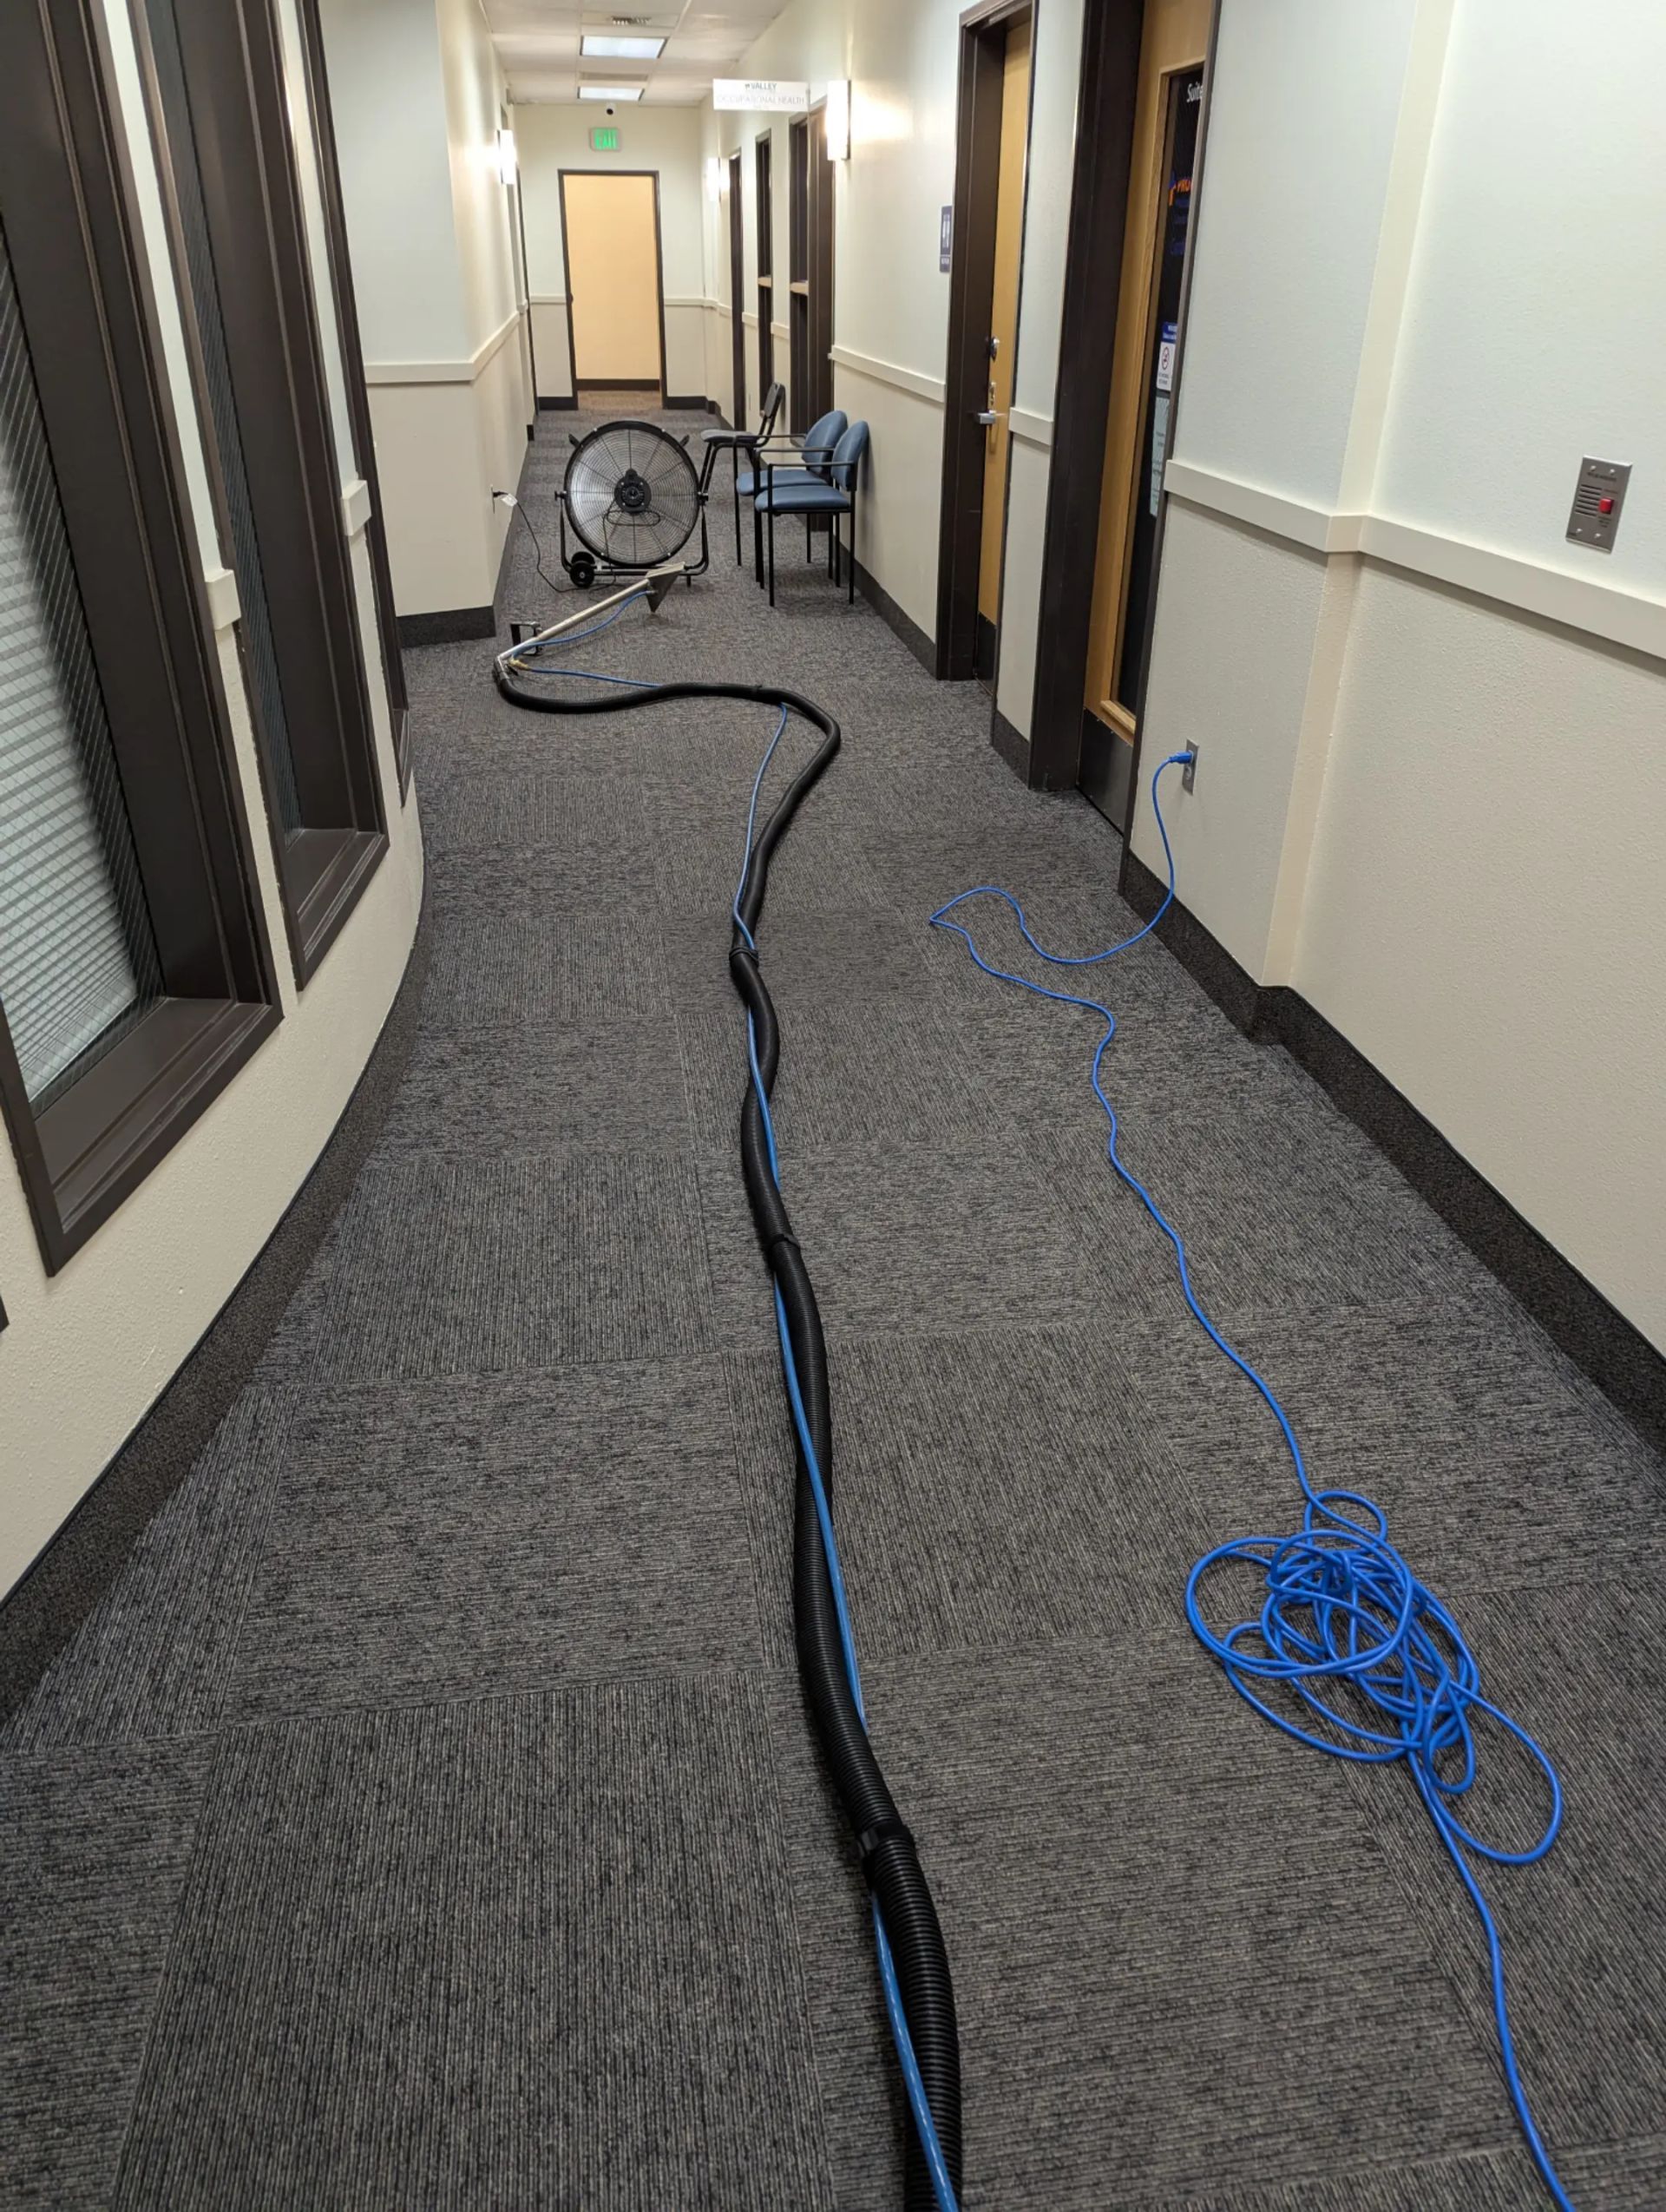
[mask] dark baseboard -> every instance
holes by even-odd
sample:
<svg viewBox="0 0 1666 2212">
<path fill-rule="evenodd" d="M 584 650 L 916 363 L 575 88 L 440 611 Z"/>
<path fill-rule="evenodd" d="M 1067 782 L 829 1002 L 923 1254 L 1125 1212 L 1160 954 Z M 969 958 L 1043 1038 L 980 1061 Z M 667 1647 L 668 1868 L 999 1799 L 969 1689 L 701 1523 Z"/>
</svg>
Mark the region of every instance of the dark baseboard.
<svg viewBox="0 0 1666 2212">
<path fill-rule="evenodd" d="M 117 1579 L 148 1524 L 182 1480 L 253 1373 L 378 1135 L 408 1064 L 421 1011 L 432 938 L 426 902 L 400 988 L 351 1099 L 309 1176 L 246 1274 L 181 1367 L 64 1525 L 0 1607 L 0 1722 L 16 1711 Z"/>
<path fill-rule="evenodd" d="M 999 710 L 992 706 L 991 743 L 999 755 L 1020 778 L 1027 783 L 1030 767 L 1030 747 L 1026 739 Z"/>
<path fill-rule="evenodd" d="M 1250 1037 L 1267 1034 L 1273 1026 L 1272 1009 L 1267 1002 L 1276 995 L 1262 988 L 1178 900 L 1171 905 L 1156 932 L 1236 1026 Z M 1167 888 L 1130 850 L 1125 849 L 1118 888 L 1126 901 L 1144 920 L 1157 913 Z"/>
<path fill-rule="evenodd" d="M 495 615 L 492 605 L 402 615 L 397 619 L 401 646 L 409 648 L 490 638 L 495 634 Z"/>
<path fill-rule="evenodd" d="M 705 395 L 677 395 L 666 394 L 663 403 L 665 411 L 704 413 L 709 410 L 710 404 Z"/>
<path fill-rule="evenodd" d="M 996 626 L 981 612 L 976 616 L 974 631 L 974 673 L 977 679 L 993 689 L 996 680 L 998 660 L 998 643 Z"/>
<path fill-rule="evenodd" d="M 645 391 L 659 392 L 663 389 L 659 379 L 622 378 L 577 378 L 577 388 L 580 392 L 594 390 Z"/>
<path fill-rule="evenodd" d="M 1243 1032 L 1282 1043 L 1554 1342 L 1607 1396 L 1656 1449 L 1666 1451 L 1666 1358 L 1458 1152 L 1433 1125 L 1331 1023 L 1292 988 L 1257 986 L 1196 918 L 1177 902 L 1158 926 L 1158 933 Z M 1163 901 L 1165 885 L 1129 851 L 1125 856 L 1120 889 L 1135 910 L 1148 918 Z"/>
<path fill-rule="evenodd" d="M 858 561 L 855 565 L 856 589 L 866 599 L 929 675 L 935 673 L 935 651 L 934 642 Z"/>
<path fill-rule="evenodd" d="M 540 394 L 537 403 L 540 411 L 561 410 L 575 410 L 578 404 L 576 395 L 560 395 L 553 396 Z"/>
</svg>

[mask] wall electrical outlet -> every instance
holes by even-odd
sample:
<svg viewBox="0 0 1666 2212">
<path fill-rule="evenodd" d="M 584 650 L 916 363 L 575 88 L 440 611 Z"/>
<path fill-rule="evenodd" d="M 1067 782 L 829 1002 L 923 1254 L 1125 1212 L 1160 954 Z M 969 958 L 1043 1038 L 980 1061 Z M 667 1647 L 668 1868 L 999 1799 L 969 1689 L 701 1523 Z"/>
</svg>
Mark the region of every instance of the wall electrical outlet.
<svg viewBox="0 0 1666 2212">
<path fill-rule="evenodd" d="M 494 489 L 491 495 L 493 502 L 501 502 L 512 509 L 519 504 L 517 495 L 509 491 Z"/>
<path fill-rule="evenodd" d="M 1190 755 L 1183 768 L 1182 782 L 1183 789 L 1189 792 L 1194 790 L 1197 762 L 1198 747 L 1194 745 L 1189 748 Z"/>
</svg>

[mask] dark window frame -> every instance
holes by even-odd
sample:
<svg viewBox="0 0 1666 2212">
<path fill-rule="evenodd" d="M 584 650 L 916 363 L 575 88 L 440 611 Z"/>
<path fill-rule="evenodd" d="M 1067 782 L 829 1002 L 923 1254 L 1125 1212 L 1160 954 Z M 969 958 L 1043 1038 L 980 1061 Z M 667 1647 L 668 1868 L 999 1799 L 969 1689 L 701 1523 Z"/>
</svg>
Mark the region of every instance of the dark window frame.
<svg viewBox="0 0 1666 2212">
<path fill-rule="evenodd" d="M 173 0 L 195 146 L 183 156 L 199 166 L 237 417 L 261 426 L 261 436 L 243 441 L 302 822 L 286 830 L 277 802 L 272 757 L 253 683 L 246 686 L 296 980 L 304 988 L 321 963 L 389 850 L 378 764 L 300 189 L 292 141 L 281 37 L 272 0 Z M 132 0 L 131 13 L 221 542 L 231 542 L 226 487 L 207 403 L 205 360 L 189 276 L 171 141 L 145 0 Z"/>
<path fill-rule="evenodd" d="M 48 1274 L 56 1274 L 137 1187 L 277 1027 L 280 1012 L 178 438 L 102 21 L 89 0 L 26 0 L 0 11 L 0 200 L 49 442 L 162 972 L 164 994 L 41 1106 L 30 1101 L 3 1021 L 0 1019 L 0 1095 Z"/>
<path fill-rule="evenodd" d="M 350 244 L 340 178 L 318 0 L 296 0 L 311 115 L 316 142 L 331 286 L 357 467 L 369 493 L 371 511 L 365 528 L 371 566 L 376 612 L 402 802 L 409 797 L 412 762 L 409 694 L 403 666 L 351 262 Z M 523 224 L 520 251 L 524 262 Z M 515 191 L 519 209 L 519 176 Z"/>
</svg>

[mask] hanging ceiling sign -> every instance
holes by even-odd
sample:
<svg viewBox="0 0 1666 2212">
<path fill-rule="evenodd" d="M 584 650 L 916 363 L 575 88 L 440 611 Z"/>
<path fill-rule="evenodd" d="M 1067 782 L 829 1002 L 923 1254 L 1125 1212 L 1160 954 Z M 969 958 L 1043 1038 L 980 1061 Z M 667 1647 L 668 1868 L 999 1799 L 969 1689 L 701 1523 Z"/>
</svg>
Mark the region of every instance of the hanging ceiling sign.
<svg viewBox="0 0 1666 2212">
<path fill-rule="evenodd" d="M 806 112 L 809 106 L 809 85 L 807 82 L 772 80 L 738 80 L 716 79 L 713 82 L 713 108 L 717 111 Z"/>
</svg>

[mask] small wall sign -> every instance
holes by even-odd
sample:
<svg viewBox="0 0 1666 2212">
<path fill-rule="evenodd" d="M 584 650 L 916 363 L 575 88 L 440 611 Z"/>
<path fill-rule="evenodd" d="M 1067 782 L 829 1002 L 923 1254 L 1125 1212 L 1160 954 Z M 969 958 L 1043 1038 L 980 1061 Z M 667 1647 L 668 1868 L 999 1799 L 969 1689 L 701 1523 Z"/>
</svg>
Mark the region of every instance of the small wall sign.
<svg viewBox="0 0 1666 2212">
<path fill-rule="evenodd" d="M 788 112 L 802 113 L 808 111 L 810 89 L 808 81 L 714 79 L 713 83 L 713 108 L 718 111 Z"/>
<path fill-rule="evenodd" d="M 953 246 L 954 212 L 952 204 L 941 207 L 940 220 L 940 272 L 948 273 L 951 268 Z"/>
</svg>

